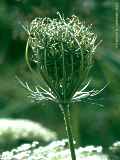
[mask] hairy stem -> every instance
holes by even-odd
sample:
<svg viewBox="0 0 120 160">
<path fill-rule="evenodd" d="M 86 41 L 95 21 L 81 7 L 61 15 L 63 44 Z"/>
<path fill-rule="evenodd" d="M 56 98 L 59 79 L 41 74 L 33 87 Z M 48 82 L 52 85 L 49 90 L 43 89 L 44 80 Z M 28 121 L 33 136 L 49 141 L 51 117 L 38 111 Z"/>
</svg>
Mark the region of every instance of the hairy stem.
<svg viewBox="0 0 120 160">
<path fill-rule="evenodd" d="M 73 140 L 73 137 L 71 128 L 70 117 L 69 104 L 65 104 L 63 105 L 64 104 L 60 105 L 60 107 L 64 116 L 65 125 L 68 138 L 69 142 L 69 144 L 71 155 L 72 160 L 76 160 L 75 152 Z"/>
</svg>

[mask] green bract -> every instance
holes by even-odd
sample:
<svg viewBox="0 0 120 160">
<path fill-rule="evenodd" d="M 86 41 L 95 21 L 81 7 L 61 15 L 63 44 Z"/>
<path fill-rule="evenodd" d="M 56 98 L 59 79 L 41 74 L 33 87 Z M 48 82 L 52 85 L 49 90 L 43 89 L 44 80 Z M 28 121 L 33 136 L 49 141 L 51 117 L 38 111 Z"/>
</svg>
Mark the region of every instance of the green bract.
<svg viewBox="0 0 120 160">
<path fill-rule="evenodd" d="M 70 17 L 72 18 L 63 19 L 59 13 L 59 18 L 57 19 L 45 18 L 37 18 L 32 21 L 30 25 L 29 32 L 30 35 L 28 41 L 29 45 L 33 50 L 33 59 L 36 63 L 43 78 L 47 83 L 49 87 L 52 91 L 55 97 L 60 101 L 70 101 L 75 93 L 77 91 L 81 84 L 85 79 L 92 64 L 92 61 L 93 57 L 96 47 L 95 40 L 96 42 L 96 35 L 91 31 L 91 27 L 87 27 L 82 23 L 80 21 L 78 17 L 74 16 Z"/>
</svg>

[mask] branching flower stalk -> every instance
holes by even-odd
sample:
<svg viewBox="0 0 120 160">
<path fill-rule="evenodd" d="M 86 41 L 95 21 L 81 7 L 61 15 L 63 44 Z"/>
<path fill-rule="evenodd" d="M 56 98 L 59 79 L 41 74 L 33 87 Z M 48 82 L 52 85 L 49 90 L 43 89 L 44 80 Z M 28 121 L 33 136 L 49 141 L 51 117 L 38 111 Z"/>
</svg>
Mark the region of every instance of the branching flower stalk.
<svg viewBox="0 0 120 160">
<path fill-rule="evenodd" d="M 64 116 L 65 123 L 67 134 L 69 141 L 71 156 L 72 160 L 76 160 L 73 138 L 70 121 L 70 114 L 69 110 L 72 103 L 80 101 L 84 98 L 88 98 L 88 97 L 97 95 L 101 91 L 97 90 L 85 91 L 89 85 L 90 81 L 81 89 L 81 84 L 84 82 L 93 63 L 93 57 L 97 46 L 96 41 L 96 35 L 92 31 L 91 26 L 87 27 L 81 22 L 80 22 L 79 18 L 73 15 L 71 18 L 63 18 L 58 12 L 58 18 L 54 19 L 48 18 L 47 17 L 43 18 L 35 18 L 31 23 L 27 31 L 29 35 L 26 47 L 26 53 L 25 55 L 27 64 L 31 71 L 35 70 L 31 67 L 31 60 L 35 63 L 37 67 L 37 71 L 38 71 L 45 82 L 47 86 L 47 90 L 39 85 L 32 89 L 29 87 L 28 83 L 23 83 L 21 80 L 20 82 L 29 92 L 29 96 L 35 101 L 39 102 L 45 100 L 52 101 L 58 104 Z M 28 52 L 29 46 L 33 50 L 32 57 Z"/>
</svg>

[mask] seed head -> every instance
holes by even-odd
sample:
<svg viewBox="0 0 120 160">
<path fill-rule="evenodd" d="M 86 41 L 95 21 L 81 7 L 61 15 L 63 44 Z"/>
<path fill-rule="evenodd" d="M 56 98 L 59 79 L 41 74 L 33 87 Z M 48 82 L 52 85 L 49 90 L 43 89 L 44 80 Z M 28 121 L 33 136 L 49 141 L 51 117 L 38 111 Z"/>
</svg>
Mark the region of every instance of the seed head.
<svg viewBox="0 0 120 160">
<path fill-rule="evenodd" d="M 54 96 L 60 101 L 70 101 L 78 89 L 81 84 L 85 79 L 93 62 L 93 57 L 95 52 L 96 46 L 96 35 L 92 31 L 91 27 L 87 27 L 80 21 L 78 17 L 74 16 L 70 18 L 63 18 L 58 12 L 59 17 L 55 19 L 47 18 L 35 18 L 31 23 L 29 29 L 29 45 L 33 51 L 33 60 L 37 65 L 40 72 L 43 78 L 53 93 Z"/>
</svg>

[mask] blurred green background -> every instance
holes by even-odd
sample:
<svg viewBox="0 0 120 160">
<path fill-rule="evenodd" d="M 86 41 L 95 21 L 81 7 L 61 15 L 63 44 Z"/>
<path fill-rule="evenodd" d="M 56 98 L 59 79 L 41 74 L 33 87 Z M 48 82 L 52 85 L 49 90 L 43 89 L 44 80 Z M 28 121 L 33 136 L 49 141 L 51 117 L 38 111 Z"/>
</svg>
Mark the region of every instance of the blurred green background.
<svg viewBox="0 0 120 160">
<path fill-rule="evenodd" d="M 24 81 L 35 81 L 42 83 L 37 76 L 30 73 L 25 62 L 24 55 L 27 37 L 26 33 L 22 27 L 22 25 L 28 25 L 36 16 L 45 17 L 43 16 L 56 17 L 56 12 L 58 11 L 66 17 L 74 14 L 80 17 L 81 21 L 85 21 L 86 24 L 93 24 L 93 30 L 98 34 L 98 40 L 102 40 L 102 42 L 96 51 L 94 68 L 93 66 L 91 73 L 92 81 L 89 88 L 101 89 L 106 84 L 110 82 L 103 92 L 92 100 L 85 100 L 77 104 L 74 104 L 71 108 L 71 115 L 72 119 L 73 133 L 78 144 L 82 146 L 93 144 L 94 145 L 102 145 L 106 147 L 110 145 L 115 141 L 120 139 L 120 36 L 118 38 L 118 49 L 115 48 L 115 1 L 109 0 L 35 0 L 0 0 L 0 118 L 21 118 L 33 120 L 41 123 L 45 126 L 55 131 L 60 139 L 64 138 L 66 137 L 65 133 L 63 117 L 57 105 L 44 102 L 39 104 L 31 103 L 29 98 L 27 100 L 27 93 L 18 82 L 16 79 L 16 75 Z M 118 13 L 119 22 L 118 33 L 120 34 L 120 8 Z M 120 7 L 120 3 L 118 3 L 119 7 Z"/>
</svg>

